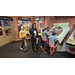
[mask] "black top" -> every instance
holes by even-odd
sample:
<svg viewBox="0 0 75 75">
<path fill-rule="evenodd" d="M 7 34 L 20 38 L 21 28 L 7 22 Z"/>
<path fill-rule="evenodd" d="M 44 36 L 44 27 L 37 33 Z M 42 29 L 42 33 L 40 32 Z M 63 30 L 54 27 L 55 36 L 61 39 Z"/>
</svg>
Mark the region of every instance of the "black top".
<svg viewBox="0 0 75 75">
<path fill-rule="evenodd" d="M 38 33 L 37 29 L 32 27 L 29 31 L 31 37 L 34 38 L 35 35 L 37 39 L 38 37 Z"/>
</svg>

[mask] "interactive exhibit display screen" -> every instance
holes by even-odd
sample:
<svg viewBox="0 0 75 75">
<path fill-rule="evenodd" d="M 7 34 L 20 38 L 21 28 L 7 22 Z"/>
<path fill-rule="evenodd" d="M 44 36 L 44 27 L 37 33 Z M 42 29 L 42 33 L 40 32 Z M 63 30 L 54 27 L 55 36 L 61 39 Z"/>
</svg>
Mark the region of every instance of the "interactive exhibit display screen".
<svg viewBox="0 0 75 75">
<path fill-rule="evenodd" d="M 73 30 L 73 31 L 66 42 L 66 51 L 67 51 L 75 55 L 75 30 Z"/>
<path fill-rule="evenodd" d="M 53 31 L 55 31 L 56 34 L 55 37 L 58 38 L 59 43 L 61 44 L 63 40 L 67 34 L 70 28 L 69 27 L 69 23 L 68 22 L 66 23 L 54 23 L 52 28 L 50 29 L 49 33 Z"/>
<path fill-rule="evenodd" d="M 57 34 L 55 35 L 58 36 L 62 33 L 63 30 L 62 27 L 57 27 L 51 30 L 53 31 Z"/>
<path fill-rule="evenodd" d="M 0 17 L 0 36 L 6 36 L 11 34 L 10 21 L 12 21 L 12 18 L 1 16 Z"/>
</svg>

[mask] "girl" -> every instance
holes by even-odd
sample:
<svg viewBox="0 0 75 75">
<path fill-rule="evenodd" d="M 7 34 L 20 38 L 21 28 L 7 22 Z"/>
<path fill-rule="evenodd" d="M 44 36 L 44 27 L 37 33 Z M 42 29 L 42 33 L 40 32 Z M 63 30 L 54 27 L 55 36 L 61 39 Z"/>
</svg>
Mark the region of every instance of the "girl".
<svg viewBox="0 0 75 75">
<path fill-rule="evenodd" d="M 51 36 L 49 37 L 49 41 L 50 53 L 51 57 L 52 56 L 54 51 L 54 45 L 56 41 L 58 38 L 56 39 L 55 35 L 57 34 L 53 31 Z"/>
</svg>

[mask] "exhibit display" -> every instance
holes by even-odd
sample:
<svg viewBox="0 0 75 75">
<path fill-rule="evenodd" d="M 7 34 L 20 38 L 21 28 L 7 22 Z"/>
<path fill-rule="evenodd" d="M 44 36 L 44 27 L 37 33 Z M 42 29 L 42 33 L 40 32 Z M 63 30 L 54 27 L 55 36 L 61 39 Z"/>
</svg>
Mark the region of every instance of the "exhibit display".
<svg viewBox="0 0 75 75">
<path fill-rule="evenodd" d="M 25 28 L 26 34 L 29 34 L 29 30 L 31 27 L 31 21 L 24 21 L 18 20 L 18 30 L 19 32 L 21 30 L 21 26 L 24 26 Z"/>
<path fill-rule="evenodd" d="M 41 33 L 44 28 L 44 19 L 46 18 L 42 17 L 39 17 L 41 18 L 36 18 L 36 22 L 35 20 L 36 24 L 36 26 L 39 33 L 37 34 L 40 35 L 41 35 Z"/>
<path fill-rule="evenodd" d="M 0 31 L 0 36 L 7 36 L 11 34 L 11 30 L 10 21 L 13 21 L 13 19 L 9 17 L 1 16 L 0 17 L 0 27 L 1 33 Z"/>
<path fill-rule="evenodd" d="M 0 26 L 10 26 L 10 21 L 4 20 L 0 20 L 1 25 Z"/>
<path fill-rule="evenodd" d="M 30 39 L 29 31 L 31 28 L 31 18 L 18 17 L 18 36 L 19 38 L 19 33 L 20 31 L 22 26 L 24 26 L 26 33 L 28 39 Z"/>
<path fill-rule="evenodd" d="M 0 36 L 4 35 L 2 33 L 2 29 L 0 29 Z"/>
<path fill-rule="evenodd" d="M 56 39 L 57 37 L 60 45 L 61 44 L 63 40 L 69 31 L 70 30 L 68 21 L 67 23 L 54 23 L 52 28 L 50 29 L 49 33 L 53 31 L 57 32 L 56 33 L 55 37 L 56 35 Z"/>
<path fill-rule="evenodd" d="M 66 42 L 66 44 L 70 47 L 75 48 L 75 30 L 74 30 L 71 35 Z"/>
<path fill-rule="evenodd" d="M 3 36 L 7 36 L 11 34 L 11 28 L 2 28 Z"/>
</svg>

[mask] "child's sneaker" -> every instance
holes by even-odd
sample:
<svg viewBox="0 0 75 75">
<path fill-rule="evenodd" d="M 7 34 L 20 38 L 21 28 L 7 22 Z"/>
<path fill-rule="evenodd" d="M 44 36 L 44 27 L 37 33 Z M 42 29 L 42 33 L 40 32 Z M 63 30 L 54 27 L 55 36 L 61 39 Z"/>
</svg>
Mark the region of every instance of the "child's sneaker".
<svg viewBox="0 0 75 75">
<path fill-rule="evenodd" d="M 49 58 L 54 58 L 52 56 Z"/>
<path fill-rule="evenodd" d="M 50 55 L 47 56 L 50 58 L 52 58 L 52 56 Z"/>
<path fill-rule="evenodd" d="M 44 53 L 45 54 L 47 54 L 46 50 Z"/>
<path fill-rule="evenodd" d="M 42 46 L 39 47 L 42 48 Z"/>
<path fill-rule="evenodd" d="M 20 45 L 20 50 L 24 51 L 23 50 L 23 49 Z"/>
</svg>

